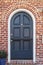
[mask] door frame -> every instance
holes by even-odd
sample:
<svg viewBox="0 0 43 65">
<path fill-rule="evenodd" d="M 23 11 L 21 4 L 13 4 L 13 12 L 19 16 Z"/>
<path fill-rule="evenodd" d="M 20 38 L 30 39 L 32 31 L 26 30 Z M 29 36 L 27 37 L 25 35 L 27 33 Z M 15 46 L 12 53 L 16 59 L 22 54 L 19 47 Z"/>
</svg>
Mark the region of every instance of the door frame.
<svg viewBox="0 0 43 65">
<path fill-rule="evenodd" d="M 18 9 L 14 11 L 13 11 L 10 15 L 8 19 L 8 62 L 10 63 L 11 58 L 10 60 L 11 56 L 10 51 L 11 46 L 10 48 L 10 24 L 12 16 L 18 12 L 22 12 L 21 11 L 25 12 L 31 16 L 33 21 L 33 61 L 35 64 L 36 60 L 36 22 L 35 17 L 32 12 L 26 9 Z M 30 61 L 28 60 L 22 60 L 25 61 Z M 15 60 L 13 61 L 17 61 L 19 60 Z M 20 61 L 21 61 L 21 60 L 20 59 Z"/>
</svg>

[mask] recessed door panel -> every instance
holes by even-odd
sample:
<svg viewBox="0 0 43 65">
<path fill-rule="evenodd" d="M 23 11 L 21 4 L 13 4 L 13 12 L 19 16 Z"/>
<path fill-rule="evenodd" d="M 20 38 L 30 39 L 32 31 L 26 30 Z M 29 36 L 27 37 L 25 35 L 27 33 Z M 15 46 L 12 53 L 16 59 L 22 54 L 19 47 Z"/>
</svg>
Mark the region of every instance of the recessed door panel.
<svg viewBox="0 0 43 65">
<path fill-rule="evenodd" d="M 13 31 L 14 38 L 20 37 L 20 28 L 14 28 Z"/>
<path fill-rule="evenodd" d="M 29 50 L 29 41 L 24 41 L 24 50 Z"/>
<path fill-rule="evenodd" d="M 21 50 L 20 49 L 20 41 L 14 41 L 15 45 L 15 46 L 14 50 L 17 51 Z"/>
<path fill-rule="evenodd" d="M 16 15 L 18 16 L 14 17 L 14 21 L 13 24 L 16 25 L 20 25 L 20 15 Z"/>
<path fill-rule="evenodd" d="M 23 36 L 29 38 L 29 37 L 30 33 L 29 35 L 30 31 L 29 32 L 30 29 L 25 27 L 23 30 Z"/>
<path fill-rule="evenodd" d="M 23 24 L 25 25 L 29 25 L 31 23 L 29 21 L 31 20 L 27 17 L 29 16 L 24 15 L 23 18 Z"/>
</svg>

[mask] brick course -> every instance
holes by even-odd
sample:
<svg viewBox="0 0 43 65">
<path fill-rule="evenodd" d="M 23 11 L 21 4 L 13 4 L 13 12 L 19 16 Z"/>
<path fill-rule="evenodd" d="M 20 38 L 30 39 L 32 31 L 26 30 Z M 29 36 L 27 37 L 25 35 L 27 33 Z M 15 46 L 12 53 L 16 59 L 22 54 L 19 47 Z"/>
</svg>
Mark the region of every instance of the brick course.
<svg viewBox="0 0 43 65">
<path fill-rule="evenodd" d="M 0 0 L 0 51 L 2 49 L 3 51 L 3 49 L 7 51 L 8 51 L 8 20 L 9 16 L 14 10 L 19 9 L 26 9 L 31 11 L 35 17 L 36 21 L 36 64 L 43 64 L 43 45 L 42 41 L 43 29 L 43 0 L 32 0 L 34 1 L 30 0 Z M 32 62 L 31 61 L 31 63 L 32 63 Z"/>
</svg>

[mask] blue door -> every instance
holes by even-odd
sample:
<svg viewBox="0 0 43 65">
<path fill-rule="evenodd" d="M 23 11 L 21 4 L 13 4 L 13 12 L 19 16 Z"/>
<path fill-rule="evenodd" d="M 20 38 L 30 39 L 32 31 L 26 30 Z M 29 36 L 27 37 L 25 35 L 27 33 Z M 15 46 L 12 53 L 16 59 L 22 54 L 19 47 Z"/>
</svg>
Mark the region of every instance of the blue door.
<svg viewBox="0 0 43 65">
<path fill-rule="evenodd" d="M 25 59 L 29 60 L 33 59 L 33 22 L 31 16 L 24 12 L 19 12 L 14 15 L 13 16 L 11 20 L 10 29 L 11 43 L 11 59 L 14 60 L 18 59 L 21 60 L 21 59 L 25 60 Z"/>
</svg>

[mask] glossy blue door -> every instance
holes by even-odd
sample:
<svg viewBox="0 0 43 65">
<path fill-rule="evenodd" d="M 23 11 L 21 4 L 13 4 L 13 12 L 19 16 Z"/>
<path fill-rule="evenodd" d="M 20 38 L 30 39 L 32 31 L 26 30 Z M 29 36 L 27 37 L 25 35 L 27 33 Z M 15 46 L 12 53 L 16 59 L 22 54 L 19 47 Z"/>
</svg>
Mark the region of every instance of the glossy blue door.
<svg viewBox="0 0 43 65">
<path fill-rule="evenodd" d="M 31 16 L 24 12 L 19 12 L 14 15 L 13 16 L 11 20 L 10 28 L 12 28 L 10 30 L 11 34 L 10 32 L 11 38 L 11 58 L 12 60 L 21 59 L 19 60 L 23 59 L 25 60 L 25 59 L 29 60 L 28 59 L 30 60 L 33 59 L 33 22 Z"/>
</svg>

